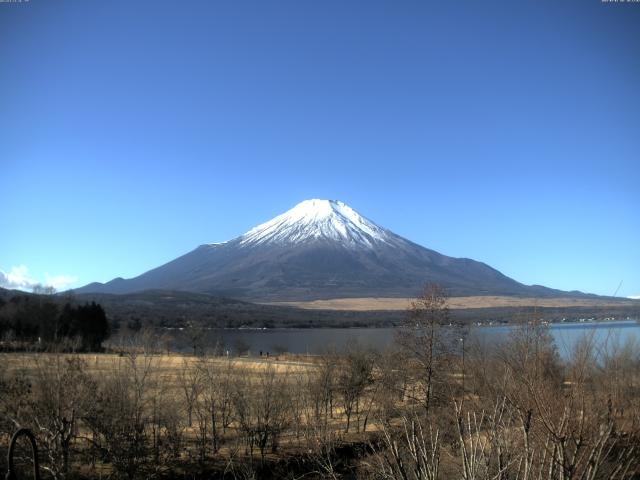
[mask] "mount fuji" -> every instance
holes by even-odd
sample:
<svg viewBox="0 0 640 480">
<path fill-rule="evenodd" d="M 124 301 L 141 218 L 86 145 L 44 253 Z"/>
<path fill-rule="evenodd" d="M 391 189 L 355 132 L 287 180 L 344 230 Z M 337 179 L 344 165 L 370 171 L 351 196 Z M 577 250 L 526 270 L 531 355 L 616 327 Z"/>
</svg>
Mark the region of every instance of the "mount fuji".
<svg viewBox="0 0 640 480">
<path fill-rule="evenodd" d="M 536 296 L 566 296 L 568 293 L 539 286 L 525 286 L 483 263 L 469 259 L 449 257 L 411 242 L 376 224 L 340 201 L 312 199 L 304 201 L 284 213 L 236 238 L 222 243 L 202 245 L 173 261 L 130 279 L 117 278 L 106 283 L 92 283 L 75 291 L 81 293 L 131 293 L 146 290 L 178 290 L 212 294 L 256 301 L 286 301 L 365 297 L 414 297 L 426 282 L 438 282 L 453 296 L 484 295 Z"/>
</svg>

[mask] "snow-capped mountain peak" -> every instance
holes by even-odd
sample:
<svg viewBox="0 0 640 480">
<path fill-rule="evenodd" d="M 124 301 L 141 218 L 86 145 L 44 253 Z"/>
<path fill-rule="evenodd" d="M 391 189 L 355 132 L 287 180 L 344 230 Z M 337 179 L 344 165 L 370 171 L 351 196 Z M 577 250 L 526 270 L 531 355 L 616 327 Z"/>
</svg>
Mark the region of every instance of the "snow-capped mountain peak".
<svg viewBox="0 0 640 480">
<path fill-rule="evenodd" d="M 343 202 L 332 200 L 311 199 L 301 202 L 286 212 L 252 229 L 240 237 L 240 244 L 247 245 L 302 243 L 316 241 L 338 241 L 344 245 L 356 247 L 371 247 L 380 242 L 387 243 L 391 234 L 388 231 L 362 216 Z"/>
<path fill-rule="evenodd" d="M 377 225 L 340 201 L 316 200 L 304 201 L 288 211 L 238 237 L 223 243 L 203 245 L 165 264 L 131 279 L 116 279 L 105 284 L 90 284 L 79 290 L 86 293 L 128 293 L 149 290 L 179 290 L 212 294 L 257 301 L 281 301 L 373 297 L 414 297 L 426 280 L 438 282 L 456 296 L 491 295 L 552 296 L 565 293 L 538 287 L 526 287 L 485 264 L 465 258 L 451 258 L 413 243 Z"/>
</svg>

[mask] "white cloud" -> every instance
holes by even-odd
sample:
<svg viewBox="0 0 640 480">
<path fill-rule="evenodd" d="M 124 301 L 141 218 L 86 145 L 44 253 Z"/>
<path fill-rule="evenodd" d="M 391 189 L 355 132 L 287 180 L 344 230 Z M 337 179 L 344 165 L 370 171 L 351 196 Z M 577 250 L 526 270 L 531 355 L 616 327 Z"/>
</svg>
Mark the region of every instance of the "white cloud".
<svg viewBox="0 0 640 480">
<path fill-rule="evenodd" d="M 52 276 L 45 272 L 45 280 L 44 285 L 53 287 L 58 291 L 67 289 L 67 287 L 73 284 L 78 281 L 78 277 L 74 276 L 66 275 L 62 275 Z"/>
<path fill-rule="evenodd" d="M 27 267 L 23 265 L 15 266 L 8 272 L 0 271 L 0 287 L 12 289 L 20 289 L 22 290 L 31 289 L 39 283 L 29 276 Z"/>
<path fill-rule="evenodd" d="M 74 276 L 64 275 L 59 275 L 55 276 L 45 273 L 45 278 L 44 282 L 38 281 L 29 274 L 28 269 L 25 265 L 13 266 L 9 272 L 0 271 L 0 287 L 10 289 L 27 290 L 31 290 L 35 287 L 41 286 L 48 287 L 52 287 L 58 290 L 63 290 L 70 285 L 76 282 L 78 278 Z"/>
<path fill-rule="evenodd" d="M 631 295 L 633 296 L 628 296 L 627 298 L 636 300 L 640 300 L 640 295 Z"/>
</svg>

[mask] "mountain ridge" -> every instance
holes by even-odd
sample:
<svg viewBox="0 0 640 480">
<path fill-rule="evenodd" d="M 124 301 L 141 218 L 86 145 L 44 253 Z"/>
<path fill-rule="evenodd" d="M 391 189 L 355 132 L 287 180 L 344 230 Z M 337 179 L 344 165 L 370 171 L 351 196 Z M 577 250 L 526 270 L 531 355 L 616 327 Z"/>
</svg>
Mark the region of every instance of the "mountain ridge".
<svg viewBox="0 0 640 480">
<path fill-rule="evenodd" d="M 446 256 L 410 241 L 371 221 L 340 201 L 313 199 L 301 202 L 286 212 L 249 230 L 243 235 L 222 243 L 204 244 L 173 260 L 131 279 L 116 278 L 106 283 L 92 283 L 75 290 L 80 293 L 128 293 L 153 289 L 176 290 L 205 293 L 254 301 L 277 301 L 359 297 L 411 297 L 417 295 L 425 282 L 438 282 L 453 296 L 481 295 L 546 296 L 587 295 L 580 292 L 566 292 L 541 286 L 526 286 L 484 263 L 467 258 L 457 258 Z"/>
</svg>

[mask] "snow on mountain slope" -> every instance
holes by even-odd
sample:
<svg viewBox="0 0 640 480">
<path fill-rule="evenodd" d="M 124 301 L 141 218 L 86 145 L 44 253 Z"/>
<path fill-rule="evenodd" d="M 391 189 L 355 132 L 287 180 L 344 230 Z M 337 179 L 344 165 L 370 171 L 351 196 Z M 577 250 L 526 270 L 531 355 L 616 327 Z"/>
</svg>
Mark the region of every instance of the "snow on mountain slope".
<svg viewBox="0 0 640 480">
<path fill-rule="evenodd" d="M 322 240 L 337 241 L 353 248 L 363 247 L 370 248 L 377 244 L 390 242 L 393 237 L 390 232 L 360 215 L 350 207 L 341 201 L 313 199 L 301 202 L 291 209 L 267 222 L 257 226 L 243 235 L 239 239 L 241 245 L 296 244 Z"/>
</svg>

